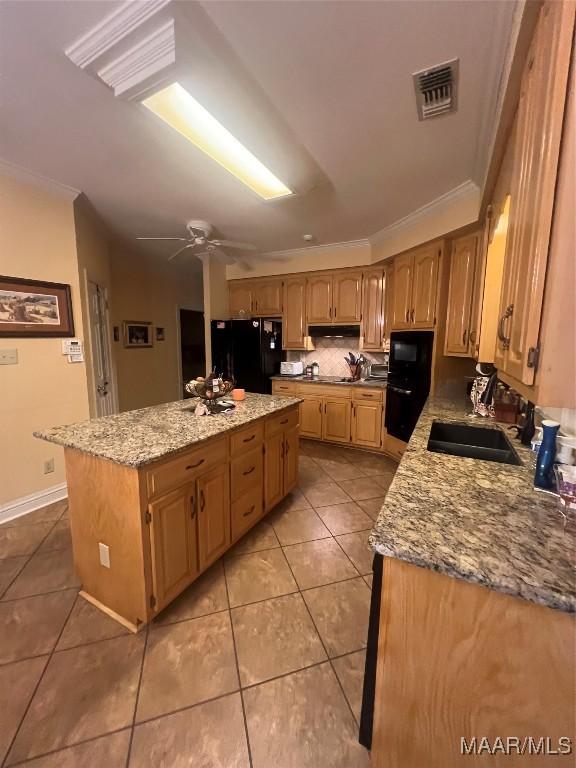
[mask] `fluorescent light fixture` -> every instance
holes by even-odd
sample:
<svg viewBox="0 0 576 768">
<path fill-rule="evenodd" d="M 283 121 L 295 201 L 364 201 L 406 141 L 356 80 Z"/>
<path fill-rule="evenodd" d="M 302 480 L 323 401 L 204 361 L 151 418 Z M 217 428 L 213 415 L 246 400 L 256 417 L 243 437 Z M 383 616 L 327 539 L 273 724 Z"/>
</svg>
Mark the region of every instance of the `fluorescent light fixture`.
<svg viewBox="0 0 576 768">
<path fill-rule="evenodd" d="M 157 92 L 143 100 L 142 104 L 199 148 L 257 194 L 267 200 L 291 195 L 292 191 L 270 171 L 239 141 L 177 82 Z"/>
</svg>

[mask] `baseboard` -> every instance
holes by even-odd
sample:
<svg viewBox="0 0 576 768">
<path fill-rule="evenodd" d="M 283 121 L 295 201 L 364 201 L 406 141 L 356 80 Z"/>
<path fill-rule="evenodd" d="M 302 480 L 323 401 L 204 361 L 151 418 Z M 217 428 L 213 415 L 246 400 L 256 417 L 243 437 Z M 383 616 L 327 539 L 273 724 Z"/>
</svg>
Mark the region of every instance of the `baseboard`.
<svg viewBox="0 0 576 768">
<path fill-rule="evenodd" d="M 67 498 L 67 484 L 64 482 L 38 492 L 4 504 L 0 505 L 0 524 L 14 519 L 48 505 L 61 500 Z"/>
</svg>

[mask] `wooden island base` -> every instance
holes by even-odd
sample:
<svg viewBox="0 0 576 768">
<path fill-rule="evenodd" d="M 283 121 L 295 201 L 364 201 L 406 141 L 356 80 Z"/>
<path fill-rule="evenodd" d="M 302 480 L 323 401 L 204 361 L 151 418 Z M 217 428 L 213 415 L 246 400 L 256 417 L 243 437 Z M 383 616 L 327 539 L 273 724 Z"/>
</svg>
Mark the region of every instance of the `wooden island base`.
<svg viewBox="0 0 576 768">
<path fill-rule="evenodd" d="M 298 471 L 299 431 L 298 406 L 294 405 L 219 436 L 195 443 L 190 449 L 138 468 L 129 467 L 71 448 L 65 450 L 70 519 L 76 572 L 82 584 L 82 596 L 134 632 L 150 621 L 289 493 L 297 485 Z"/>
</svg>

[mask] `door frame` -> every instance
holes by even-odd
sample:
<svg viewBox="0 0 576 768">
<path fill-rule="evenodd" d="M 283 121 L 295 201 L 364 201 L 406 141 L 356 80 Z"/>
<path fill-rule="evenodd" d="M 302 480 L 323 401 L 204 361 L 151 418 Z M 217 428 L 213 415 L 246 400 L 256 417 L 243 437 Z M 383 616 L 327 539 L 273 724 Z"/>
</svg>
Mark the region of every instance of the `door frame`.
<svg viewBox="0 0 576 768">
<path fill-rule="evenodd" d="M 178 304 L 176 307 L 176 324 L 177 362 L 178 382 L 177 399 L 180 400 L 184 398 L 183 385 L 182 359 L 181 336 L 180 311 L 183 310 L 199 312 L 205 317 L 204 308 L 199 309 L 198 306 L 194 306 L 182 304 Z M 208 359 L 206 345 L 206 337 L 205 339 L 205 359 L 207 364 Z"/>
<path fill-rule="evenodd" d="M 85 312 L 85 346 L 89 351 L 90 377 L 91 402 L 96 406 L 98 394 L 96 390 L 96 372 L 94 352 L 92 341 L 92 333 L 89 283 L 93 283 L 101 288 L 104 294 L 105 302 L 105 317 L 106 335 L 108 346 L 110 370 L 110 389 L 112 412 L 116 415 L 119 411 L 119 401 L 117 381 L 117 372 L 111 328 L 110 309 L 110 296 L 109 287 L 90 276 L 86 268 L 83 268 L 83 287 L 85 299 L 83 308 Z M 91 418 L 98 418 L 99 414 L 95 412 L 90 414 Z"/>
</svg>

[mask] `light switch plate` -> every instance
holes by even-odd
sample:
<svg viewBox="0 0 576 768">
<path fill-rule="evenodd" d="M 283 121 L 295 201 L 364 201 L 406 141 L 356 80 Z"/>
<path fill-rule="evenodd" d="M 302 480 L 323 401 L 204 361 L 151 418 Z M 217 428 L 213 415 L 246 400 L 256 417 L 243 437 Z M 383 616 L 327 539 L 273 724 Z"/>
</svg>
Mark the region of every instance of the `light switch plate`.
<svg viewBox="0 0 576 768">
<path fill-rule="evenodd" d="M 100 564 L 105 567 L 110 568 L 110 558 L 109 547 L 103 543 L 99 543 Z"/>
<path fill-rule="evenodd" d="M 18 349 L 0 349 L 0 365 L 11 365 L 18 364 Z"/>
</svg>

